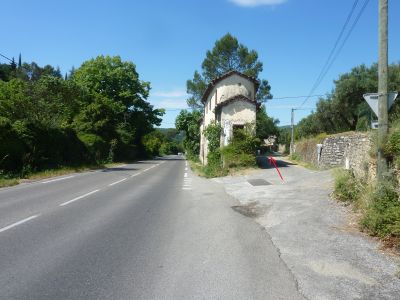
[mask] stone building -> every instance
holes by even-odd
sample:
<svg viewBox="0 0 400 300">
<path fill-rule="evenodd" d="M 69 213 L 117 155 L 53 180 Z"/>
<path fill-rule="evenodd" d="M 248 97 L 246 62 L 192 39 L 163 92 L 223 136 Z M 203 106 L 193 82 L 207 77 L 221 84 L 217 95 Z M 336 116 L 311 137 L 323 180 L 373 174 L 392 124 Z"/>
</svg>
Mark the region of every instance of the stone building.
<svg viewBox="0 0 400 300">
<path fill-rule="evenodd" d="M 255 99 L 255 95 L 259 87 L 259 83 L 256 79 L 236 71 L 231 71 L 213 80 L 208 86 L 202 97 L 202 102 L 204 105 L 204 114 L 200 129 L 201 136 L 200 145 L 200 159 L 203 164 L 207 164 L 208 142 L 203 133 L 205 128 L 214 122 L 220 124 L 223 129 L 221 136 L 221 146 L 228 145 L 236 129 L 243 128 L 248 123 L 255 123 L 256 119 L 256 113 L 258 105 Z"/>
</svg>

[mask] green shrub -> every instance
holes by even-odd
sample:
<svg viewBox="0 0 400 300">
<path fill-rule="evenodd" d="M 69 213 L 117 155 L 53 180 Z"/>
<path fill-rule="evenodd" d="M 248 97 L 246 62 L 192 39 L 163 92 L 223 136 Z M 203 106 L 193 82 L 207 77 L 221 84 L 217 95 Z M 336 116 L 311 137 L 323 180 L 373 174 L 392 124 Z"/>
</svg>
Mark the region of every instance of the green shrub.
<svg viewBox="0 0 400 300">
<path fill-rule="evenodd" d="M 228 170 L 225 168 L 223 168 L 221 158 L 221 153 L 220 149 L 217 149 L 212 152 L 210 152 L 207 156 L 207 160 L 208 162 L 206 166 L 204 166 L 203 171 L 207 178 L 217 177 L 224 176 L 228 174 Z"/>
<path fill-rule="evenodd" d="M 222 149 L 223 161 L 223 163 L 225 168 L 246 167 L 255 166 L 256 160 L 255 156 L 254 154 L 244 153 L 234 144 L 230 144 Z"/>
<path fill-rule="evenodd" d="M 341 169 L 336 171 L 335 177 L 334 192 L 335 198 L 341 201 L 349 202 L 353 202 L 357 201 L 361 193 L 362 189 L 362 185 L 353 175 L 350 171 Z"/>
<path fill-rule="evenodd" d="M 362 226 L 373 235 L 383 238 L 390 236 L 400 237 L 400 207 L 399 194 L 396 190 L 393 184 L 391 182 L 378 185 L 370 197 L 370 204 L 366 211 L 361 223 Z"/>
<path fill-rule="evenodd" d="M 398 166 L 400 166 L 400 130 L 398 129 L 391 132 L 391 133 L 388 137 L 388 139 L 384 147 L 384 151 L 386 155 L 393 159 Z"/>
<path fill-rule="evenodd" d="M 91 160 L 98 162 L 104 161 L 108 156 L 109 152 L 109 146 L 106 141 L 99 136 L 95 134 L 84 133 L 78 135 L 79 140 L 84 144 L 90 156 Z"/>
</svg>

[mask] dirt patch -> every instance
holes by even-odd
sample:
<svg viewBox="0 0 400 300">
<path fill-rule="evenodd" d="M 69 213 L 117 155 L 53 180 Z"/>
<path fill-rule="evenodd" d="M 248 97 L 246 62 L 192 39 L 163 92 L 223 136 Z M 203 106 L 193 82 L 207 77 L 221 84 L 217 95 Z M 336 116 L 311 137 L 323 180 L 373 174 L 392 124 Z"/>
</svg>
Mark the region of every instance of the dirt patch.
<svg viewBox="0 0 400 300">
<path fill-rule="evenodd" d="M 235 211 L 247 217 L 254 218 L 256 218 L 263 215 L 265 213 L 265 209 L 263 207 L 259 205 L 259 202 L 255 201 L 256 202 L 251 202 L 245 205 L 239 205 L 230 207 Z"/>
</svg>

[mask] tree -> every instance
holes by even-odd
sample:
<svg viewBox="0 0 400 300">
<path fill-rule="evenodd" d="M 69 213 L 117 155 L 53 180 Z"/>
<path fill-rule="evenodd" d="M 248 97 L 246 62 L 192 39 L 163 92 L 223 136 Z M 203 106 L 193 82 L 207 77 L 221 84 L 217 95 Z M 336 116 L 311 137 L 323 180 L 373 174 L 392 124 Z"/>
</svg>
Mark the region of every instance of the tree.
<svg viewBox="0 0 400 300">
<path fill-rule="evenodd" d="M 368 130 L 370 127 L 371 117 L 376 118 L 366 102 L 363 98 L 363 94 L 377 91 L 378 83 L 377 63 L 371 66 L 361 65 L 354 68 L 349 72 L 340 75 L 338 79 L 334 81 L 335 87 L 331 94 L 324 98 L 319 99 L 315 113 L 312 114 L 300 121 L 297 126 L 296 133 L 297 137 L 304 137 L 324 132 L 329 133 L 334 133 L 358 130 Z M 393 64 L 389 66 L 389 90 L 395 91 L 400 89 L 400 64 Z M 391 121 L 400 118 L 400 105 L 396 101 L 389 115 Z"/>
<path fill-rule="evenodd" d="M 277 136 L 279 135 L 279 130 L 278 128 L 279 120 L 268 116 L 264 105 L 262 105 L 256 115 L 256 136 L 261 140 L 262 140 L 274 135 Z"/>
<path fill-rule="evenodd" d="M 177 117 L 175 123 L 176 129 L 185 132 L 185 137 L 183 141 L 183 144 L 186 152 L 189 157 L 196 157 L 199 155 L 200 147 L 200 124 L 202 117 L 201 111 L 188 112 L 187 110 L 181 110 L 180 114 Z"/>
<path fill-rule="evenodd" d="M 235 37 L 228 33 L 219 40 L 216 41 L 213 49 L 206 52 L 206 57 L 202 64 L 202 72 L 195 71 L 193 79 L 187 81 L 187 93 L 191 95 L 187 101 L 188 106 L 195 109 L 202 108 L 201 97 L 209 83 L 215 78 L 220 76 L 229 71 L 234 70 L 238 71 L 247 75 L 258 79 L 260 73 L 263 69 L 263 64 L 258 59 L 258 53 L 254 50 L 250 50 L 244 45 L 239 43 Z M 260 80 L 260 86 L 256 98 L 260 102 L 273 97 L 270 93 L 271 88 L 267 80 Z"/>
<path fill-rule="evenodd" d="M 146 100 L 149 94 L 150 87 L 150 83 L 139 79 L 139 75 L 136 71 L 136 66 L 131 62 L 122 61 L 119 56 L 99 56 L 94 59 L 84 62 L 80 68 L 74 71 L 70 77 L 75 82 L 84 87 L 90 93 L 89 103 L 84 103 L 80 115 L 76 118 L 75 127 L 84 132 L 96 134 L 100 136 L 108 143 L 113 139 L 117 139 L 119 143 L 117 149 L 118 152 L 121 143 L 127 145 L 141 145 L 142 141 L 142 137 L 153 130 L 153 126 L 159 126 L 162 120 L 161 117 L 165 111 L 161 109 L 155 109 Z"/>
</svg>

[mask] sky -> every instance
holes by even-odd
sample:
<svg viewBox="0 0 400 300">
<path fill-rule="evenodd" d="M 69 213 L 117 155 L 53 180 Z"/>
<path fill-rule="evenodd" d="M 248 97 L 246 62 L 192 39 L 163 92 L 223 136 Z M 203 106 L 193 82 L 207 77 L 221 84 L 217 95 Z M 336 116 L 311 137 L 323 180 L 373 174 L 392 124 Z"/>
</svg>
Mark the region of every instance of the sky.
<svg viewBox="0 0 400 300">
<path fill-rule="evenodd" d="M 216 41 L 229 32 L 250 49 L 256 50 L 264 67 L 260 77 L 269 81 L 274 98 L 294 97 L 308 95 L 327 59 L 353 5 L 354 0 L 145 0 L 67 0 L 15 0 L 1 2 L 2 14 L 0 21 L 2 32 L 0 46 L 0 54 L 17 58 L 20 52 L 24 62 L 34 61 L 41 65 L 49 64 L 60 67 L 63 73 L 80 66 L 84 61 L 100 55 L 120 55 L 123 60 L 134 61 L 141 80 L 151 82 L 152 91 L 148 100 L 156 107 L 167 109 L 161 127 L 174 127 L 174 121 L 180 110 L 186 108 L 186 81 L 192 78 L 195 70 L 201 70 L 201 65 L 207 50 L 212 49 Z M 369 65 L 378 60 L 378 0 L 370 0 L 349 38 L 314 94 L 323 95 L 332 91 L 335 79 L 352 68 L 363 63 Z M 389 0 L 389 62 L 400 62 L 400 1 Z M 266 104 L 268 115 L 279 119 L 281 125 L 289 125 L 291 108 L 299 106 L 306 98 L 269 100 Z M 295 115 L 295 123 L 314 110 L 318 97 L 310 97 Z M 366 0 L 359 0 L 350 26 Z M 7 63 L 0 57 L 0 62 Z"/>
</svg>

